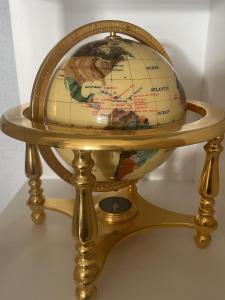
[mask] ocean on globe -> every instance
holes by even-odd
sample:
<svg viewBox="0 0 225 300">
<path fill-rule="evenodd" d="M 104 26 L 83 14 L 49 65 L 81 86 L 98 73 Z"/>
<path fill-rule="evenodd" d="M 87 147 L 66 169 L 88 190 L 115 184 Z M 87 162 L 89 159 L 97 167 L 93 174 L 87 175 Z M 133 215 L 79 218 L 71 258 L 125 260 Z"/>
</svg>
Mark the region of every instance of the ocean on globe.
<svg viewBox="0 0 225 300">
<path fill-rule="evenodd" d="M 186 109 L 186 99 L 184 91 L 174 69 L 165 58 L 149 46 L 133 40 L 119 37 L 107 37 L 107 38 L 88 43 L 78 48 L 72 56 L 63 63 L 56 71 L 49 86 L 46 107 L 46 115 L 48 124 L 57 124 L 65 126 L 80 128 L 93 128 L 104 130 L 143 130 L 155 128 L 161 125 L 184 121 Z M 92 157 L 95 164 L 92 172 L 96 177 L 96 181 L 112 181 L 121 180 L 130 181 L 138 179 L 158 166 L 167 159 L 172 150 L 165 149 L 144 149 L 137 151 L 92 151 Z M 65 149 L 56 149 L 61 156 L 70 166 L 73 159 L 73 151 Z"/>
</svg>

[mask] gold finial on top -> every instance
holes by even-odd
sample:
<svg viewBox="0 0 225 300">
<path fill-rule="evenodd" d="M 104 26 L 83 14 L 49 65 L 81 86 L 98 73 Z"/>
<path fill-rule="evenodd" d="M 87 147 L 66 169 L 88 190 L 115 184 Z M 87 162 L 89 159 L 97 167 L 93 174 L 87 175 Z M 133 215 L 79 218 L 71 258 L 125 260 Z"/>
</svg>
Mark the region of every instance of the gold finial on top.
<svg viewBox="0 0 225 300">
<path fill-rule="evenodd" d="M 110 31 L 110 32 L 109 36 L 105 37 L 111 39 L 116 39 L 114 38 L 119 39 L 122 38 L 116 34 L 118 33 L 114 31 Z"/>
</svg>

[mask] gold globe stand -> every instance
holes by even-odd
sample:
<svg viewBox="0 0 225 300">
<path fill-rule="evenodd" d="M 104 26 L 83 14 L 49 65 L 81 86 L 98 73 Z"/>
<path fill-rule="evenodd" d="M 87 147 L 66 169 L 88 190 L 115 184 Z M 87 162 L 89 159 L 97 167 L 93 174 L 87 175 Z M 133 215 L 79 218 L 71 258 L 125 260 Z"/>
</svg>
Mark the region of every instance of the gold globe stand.
<svg viewBox="0 0 225 300">
<path fill-rule="evenodd" d="M 74 275 L 77 288 L 77 299 L 94 299 L 96 294 L 96 280 L 102 269 L 107 256 L 115 244 L 129 235 L 144 229 L 155 227 L 188 227 L 196 230 L 195 239 L 198 247 L 205 248 L 210 244 L 211 234 L 216 228 L 217 224 L 214 218 L 214 209 L 215 199 L 219 190 L 219 156 L 222 150 L 221 144 L 225 130 L 225 113 L 208 104 L 197 101 L 188 101 L 187 110 L 197 113 L 201 118 L 194 122 L 182 125 L 176 124 L 169 125 L 154 129 L 138 130 L 105 130 L 72 128 L 46 124 L 45 119 L 44 102 L 49 80 L 57 64 L 67 51 L 77 43 L 87 37 L 97 33 L 108 32 L 127 34 L 154 48 L 169 59 L 163 48 L 151 35 L 134 25 L 119 21 L 103 21 L 86 25 L 74 31 L 60 42 L 48 55 L 40 68 L 35 82 L 30 106 L 19 106 L 8 111 L 3 115 L 0 125 L 3 132 L 11 137 L 26 142 L 26 154 L 25 167 L 30 187 L 28 203 L 32 211 L 32 221 L 37 224 L 42 224 L 46 218 L 45 209 L 57 211 L 72 217 L 72 232 L 76 242 L 76 265 Z M 200 184 L 200 205 L 197 215 L 187 215 L 173 212 L 156 206 L 143 199 L 138 193 L 134 182 L 96 182 L 92 172 L 93 163 L 90 152 L 95 150 L 122 151 L 149 149 L 170 149 L 207 141 L 205 146 L 206 158 L 202 173 Z M 62 178 L 73 185 L 76 191 L 76 199 L 57 199 L 44 197 L 41 185 L 42 170 L 39 151 L 51 168 Z M 52 150 L 52 147 L 74 150 L 74 159 L 72 164 L 74 173 L 67 170 L 57 158 Z M 107 210 L 107 202 L 116 199 L 125 205 L 123 209 L 118 211 L 116 207 L 111 210 Z M 93 191 L 102 192 L 94 198 L 92 194 Z"/>
</svg>

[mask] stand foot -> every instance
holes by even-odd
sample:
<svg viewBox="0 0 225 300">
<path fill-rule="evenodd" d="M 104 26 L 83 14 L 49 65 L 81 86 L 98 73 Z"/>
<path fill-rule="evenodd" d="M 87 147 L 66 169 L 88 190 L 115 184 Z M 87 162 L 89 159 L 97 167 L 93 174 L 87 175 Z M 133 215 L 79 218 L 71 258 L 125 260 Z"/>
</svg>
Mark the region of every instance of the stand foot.
<svg viewBox="0 0 225 300">
<path fill-rule="evenodd" d="M 101 193 L 92 199 L 92 195 L 86 186 L 80 184 L 77 190 L 77 197 L 74 205 L 74 200 L 68 199 L 55 199 L 47 198 L 44 205 L 46 209 L 61 212 L 73 218 L 73 233 L 77 243 L 76 265 L 74 275 L 77 285 L 76 295 L 78 300 L 90 300 L 96 298 L 96 291 L 95 282 L 103 267 L 107 257 L 116 244 L 128 236 L 150 228 L 165 227 L 184 227 L 192 229 L 198 233 L 195 236 L 195 242 L 199 248 L 205 248 L 210 244 L 211 238 L 211 233 L 215 230 L 217 225 L 215 220 L 211 226 L 198 225 L 196 216 L 191 215 L 187 215 L 163 209 L 152 204 L 141 197 L 134 186 L 127 187 L 116 191 Z M 114 222 L 109 222 L 107 214 L 100 212 L 100 204 L 102 200 L 107 199 L 107 197 L 116 197 L 128 199 L 137 208 L 136 214 L 125 221 L 124 217 L 118 218 Z M 86 180 L 80 178 L 79 181 L 85 181 Z"/>
<path fill-rule="evenodd" d="M 38 225 L 39 225 L 43 224 L 46 218 L 46 215 L 44 211 L 42 210 L 38 211 L 40 212 L 36 211 L 33 211 L 31 214 L 31 218 L 33 222 L 34 223 Z"/>
<path fill-rule="evenodd" d="M 95 285 L 90 285 L 89 282 L 86 286 L 84 283 L 84 280 L 82 284 L 81 281 L 78 288 L 77 286 L 76 293 L 77 300 L 95 300 L 97 296 L 97 289 Z M 97 274 L 91 274 L 94 275 L 96 278 L 97 276 Z"/>
<path fill-rule="evenodd" d="M 196 233 L 195 237 L 194 237 L 196 244 L 199 248 L 204 249 L 208 247 L 210 245 L 211 241 L 211 235 L 207 233 Z"/>
<path fill-rule="evenodd" d="M 76 292 L 77 300 L 95 300 L 97 296 L 97 291 L 96 287 L 91 288 L 93 289 L 78 289 Z"/>
<path fill-rule="evenodd" d="M 97 290 L 95 284 L 96 279 L 98 275 L 98 268 L 96 260 L 95 247 L 96 246 L 92 243 L 84 245 L 78 242 L 77 247 L 77 253 L 75 261 L 76 264 L 74 274 L 74 278 L 77 284 L 76 293 L 77 299 L 80 300 L 84 300 L 95 299 L 97 294 Z"/>
</svg>

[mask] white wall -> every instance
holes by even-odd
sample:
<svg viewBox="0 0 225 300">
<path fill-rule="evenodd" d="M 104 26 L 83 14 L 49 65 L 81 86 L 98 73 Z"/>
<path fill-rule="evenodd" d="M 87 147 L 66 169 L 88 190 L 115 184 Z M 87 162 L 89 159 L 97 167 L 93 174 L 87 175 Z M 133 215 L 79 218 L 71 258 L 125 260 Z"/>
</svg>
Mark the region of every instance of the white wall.
<svg viewBox="0 0 225 300">
<path fill-rule="evenodd" d="M 225 0 L 214 0 L 211 2 L 210 15 L 207 43 L 207 49 L 205 61 L 205 68 L 203 86 L 203 90 L 202 94 L 204 98 L 208 102 L 224 110 L 225 110 L 225 44 L 224 40 L 225 34 Z M 225 156 L 224 151 L 221 158 L 220 170 L 221 168 L 221 194 L 225 197 L 225 174 L 224 170 L 225 164 Z M 199 170 L 199 164 L 197 164 L 196 173 L 198 178 Z M 201 152 L 198 156 L 198 162 L 202 160 Z"/>
<path fill-rule="evenodd" d="M 42 61 L 50 49 L 54 46 L 57 41 L 63 37 L 64 31 L 64 14 L 63 1 L 59 0 L 9 0 L 11 16 L 11 20 L 13 35 L 13 40 L 15 49 L 15 53 L 17 72 L 19 91 L 20 103 L 30 102 L 30 96 L 35 76 Z"/>
<path fill-rule="evenodd" d="M 19 96 L 20 103 L 29 101 L 33 80 L 40 64 L 45 56 L 58 40 L 78 26 L 94 21 L 104 19 L 119 19 L 134 23 L 151 32 L 164 46 L 170 55 L 177 71 L 184 85 L 188 97 L 200 99 L 201 93 L 207 37 L 209 14 L 209 0 L 170 0 L 166 1 L 146 0 L 126 0 L 122 1 L 114 0 L 94 0 L 90 1 L 84 0 L 9 0 L 10 6 L 12 29 L 18 82 Z M 194 169 L 194 163 L 195 147 L 189 149 L 179 149 L 175 155 L 162 167 L 152 173 L 149 178 L 186 179 L 193 179 Z M 55 175 L 48 169 L 44 176 L 51 177 Z"/>
<path fill-rule="evenodd" d="M 6 110 L 11 107 L 19 104 L 18 89 L 13 44 L 9 10 L 8 1 L 4 0 L 0 0 L 0 115 Z M 23 144 L 18 141 L 13 140 L 5 136 L 0 131 L 0 212 L 3 210 L 24 182 L 25 179 L 24 174 L 24 167 L 23 160 L 24 162 Z"/>
</svg>

